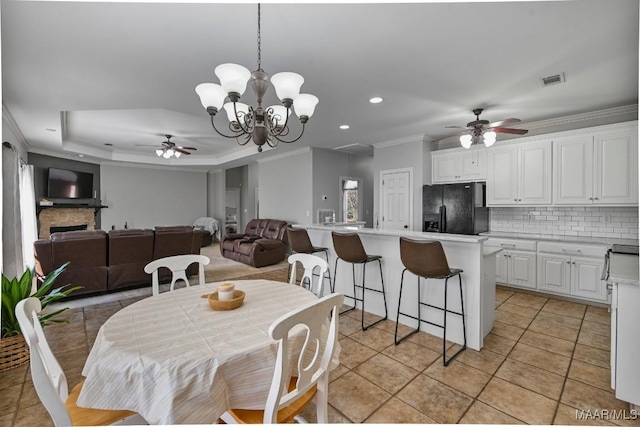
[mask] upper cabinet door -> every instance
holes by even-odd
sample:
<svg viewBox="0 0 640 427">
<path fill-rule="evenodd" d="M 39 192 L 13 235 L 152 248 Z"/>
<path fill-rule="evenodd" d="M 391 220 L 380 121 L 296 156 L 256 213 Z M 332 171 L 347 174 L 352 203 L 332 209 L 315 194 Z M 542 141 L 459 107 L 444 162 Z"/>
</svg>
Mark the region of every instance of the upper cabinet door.
<svg viewBox="0 0 640 427">
<path fill-rule="evenodd" d="M 593 190 L 594 204 L 632 204 L 638 202 L 638 167 L 636 133 L 630 130 L 610 131 L 596 134 L 594 140 L 594 171 Z"/>
<path fill-rule="evenodd" d="M 488 153 L 487 170 L 487 177 L 486 196 L 488 205 L 511 205 L 518 204 L 518 150 L 516 146 L 502 148 L 490 149 Z"/>
<path fill-rule="evenodd" d="M 522 145 L 519 149 L 518 168 L 519 166 L 518 193 L 518 203 L 523 204 L 551 204 L 552 200 L 551 193 L 551 141 L 539 142 L 541 143 Z"/>
<path fill-rule="evenodd" d="M 554 163 L 553 170 L 553 179 L 554 183 L 553 200 L 554 204 L 591 204 L 593 199 L 592 190 L 592 148 L 593 140 L 592 136 L 586 135 L 558 139 L 554 141 L 553 154 Z"/>
<path fill-rule="evenodd" d="M 478 149 L 474 147 L 474 149 L 461 151 L 457 150 L 453 152 L 449 151 L 442 153 L 432 152 L 432 184 L 475 181 L 484 181 L 486 178 L 486 151 L 483 149 Z"/>
</svg>

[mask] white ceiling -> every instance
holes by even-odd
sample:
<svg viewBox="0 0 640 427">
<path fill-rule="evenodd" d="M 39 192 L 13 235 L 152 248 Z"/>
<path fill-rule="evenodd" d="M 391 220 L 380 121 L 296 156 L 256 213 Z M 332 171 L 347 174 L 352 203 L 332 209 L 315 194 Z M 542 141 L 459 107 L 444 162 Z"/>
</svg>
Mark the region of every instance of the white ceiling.
<svg viewBox="0 0 640 427">
<path fill-rule="evenodd" d="M 457 133 L 447 125 L 464 125 L 473 119 L 472 108 L 485 107 L 482 118 L 493 122 L 515 116 L 525 124 L 633 105 L 637 116 L 638 90 L 638 0 L 603 0 L 430 3 L 262 4 L 262 67 L 269 74 L 290 70 L 304 75 L 303 92 L 315 94 L 321 99 L 301 141 L 258 154 L 253 144 L 241 148 L 233 141 L 216 136 L 193 88 L 201 82 L 218 82 L 212 70 L 219 64 L 234 61 L 252 70 L 257 68 L 256 4 L 159 3 L 23 1 L 1 0 L 3 120 L 31 151 L 72 156 L 83 154 L 90 160 L 200 166 L 208 168 L 229 167 L 299 147 L 334 148 L 416 138 L 438 141 Z M 198 147 L 196 154 L 169 161 L 156 157 L 152 148 L 135 145 L 160 143 L 168 133 L 176 144 Z M 539 78 L 563 72 L 567 83 L 543 88 Z M 252 105 L 255 100 L 249 87 L 242 100 Z M 382 104 L 369 104 L 372 95 L 384 97 Z M 271 87 L 265 105 L 277 103 Z M 350 130 L 339 130 L 341 124 L 350 124 Z M 222 127 L 227 126 L 226 117 L 220 117 Z M 295 118 L 292 133 L 299 128 Z"/>
</svg>

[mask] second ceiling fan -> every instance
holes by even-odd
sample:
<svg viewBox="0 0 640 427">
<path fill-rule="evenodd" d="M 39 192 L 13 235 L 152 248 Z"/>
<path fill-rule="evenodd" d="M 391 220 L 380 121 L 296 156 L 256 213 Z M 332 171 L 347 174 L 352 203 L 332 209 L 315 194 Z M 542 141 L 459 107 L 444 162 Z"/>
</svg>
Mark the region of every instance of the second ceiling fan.
<svg viewBox="0 0 640 427">
<path fill-rule="evenodd" d="M 167 159 L 173 156 L 179 158 L 183 154 L 189 155 L 192 153 L 186 150 L 198 150 L 194 147 L 190 147 L 178 146 L 173 142 L 171 141 L 172 135 L 164 135 L 168 140 L 160 142 L 163 145 L 137 145 L 140 146 L 146 146 L 159 147 L 154 151 L 159 157 L 163 157 Z"/>
<path fill-rule="evenodd" d="M 522 120 L 515 118 L 510 118 L 491 123 L 487 120 L 481 120 L 479 116 L 483 112 L 483 108 L 477 108 L 473 110 L 473 114 L 476 115 L 476 120 L 467 123 L 466 127 L 466 131 L 461 134 L 460 141 L 463 147 L 468 149 L 472 145 L 479 142 L 482 135 L 485 146 L 489 147 L 495 143 L 497 134 L 502 133 L 507 134 L 522 135 L 526 134 L 529 130 L 509 128 L 503 126 L 519 123 Z M 463 128 L 459 126 L 447 126 L 447 128 Z"/>
</svg>

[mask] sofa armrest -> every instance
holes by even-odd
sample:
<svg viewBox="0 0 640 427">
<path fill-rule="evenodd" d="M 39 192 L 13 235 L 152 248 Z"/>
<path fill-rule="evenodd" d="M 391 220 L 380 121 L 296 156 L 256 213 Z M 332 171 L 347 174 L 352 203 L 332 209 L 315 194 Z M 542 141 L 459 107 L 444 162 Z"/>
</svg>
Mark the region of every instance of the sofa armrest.
<svg viewBox="0 0 640 427">
<path fill-rule="evenodd" d="M 283 242 L 279 240 L 275 239 L 258 239 L 255 243 L 255 245 L 257 245 L 267 250 L 276 249 L 285 246 Z"/>
<path fill-rule="evenodd" d="M 224 240 L 233 240 L 245 238 L 246 235 L 242 233 L 228 233 L 224 235 Z"/>
</svg>

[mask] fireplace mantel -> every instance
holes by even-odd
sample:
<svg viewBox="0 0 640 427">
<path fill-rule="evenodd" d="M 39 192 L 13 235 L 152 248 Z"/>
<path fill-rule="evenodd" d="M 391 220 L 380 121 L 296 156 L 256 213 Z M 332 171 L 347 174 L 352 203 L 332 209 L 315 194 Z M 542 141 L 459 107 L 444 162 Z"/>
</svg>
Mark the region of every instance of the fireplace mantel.
<svg viewBox="0 0 640 427">
<path fill-rule="evenodd" d="M 42 205 L 37 204 L 36 209 L 36 213 L 38 216 L 43 209 L 57 209 L 66 208 L 64 209 L 72 208 L 81 209 L 79 208 L 85 209 L 89 208 L 94 209 L 94 215 L 97 215 L 100 209 L 107 208 L 109 206 L 101 205 L 77 204 L 64 204 Z"/>
</svg>

